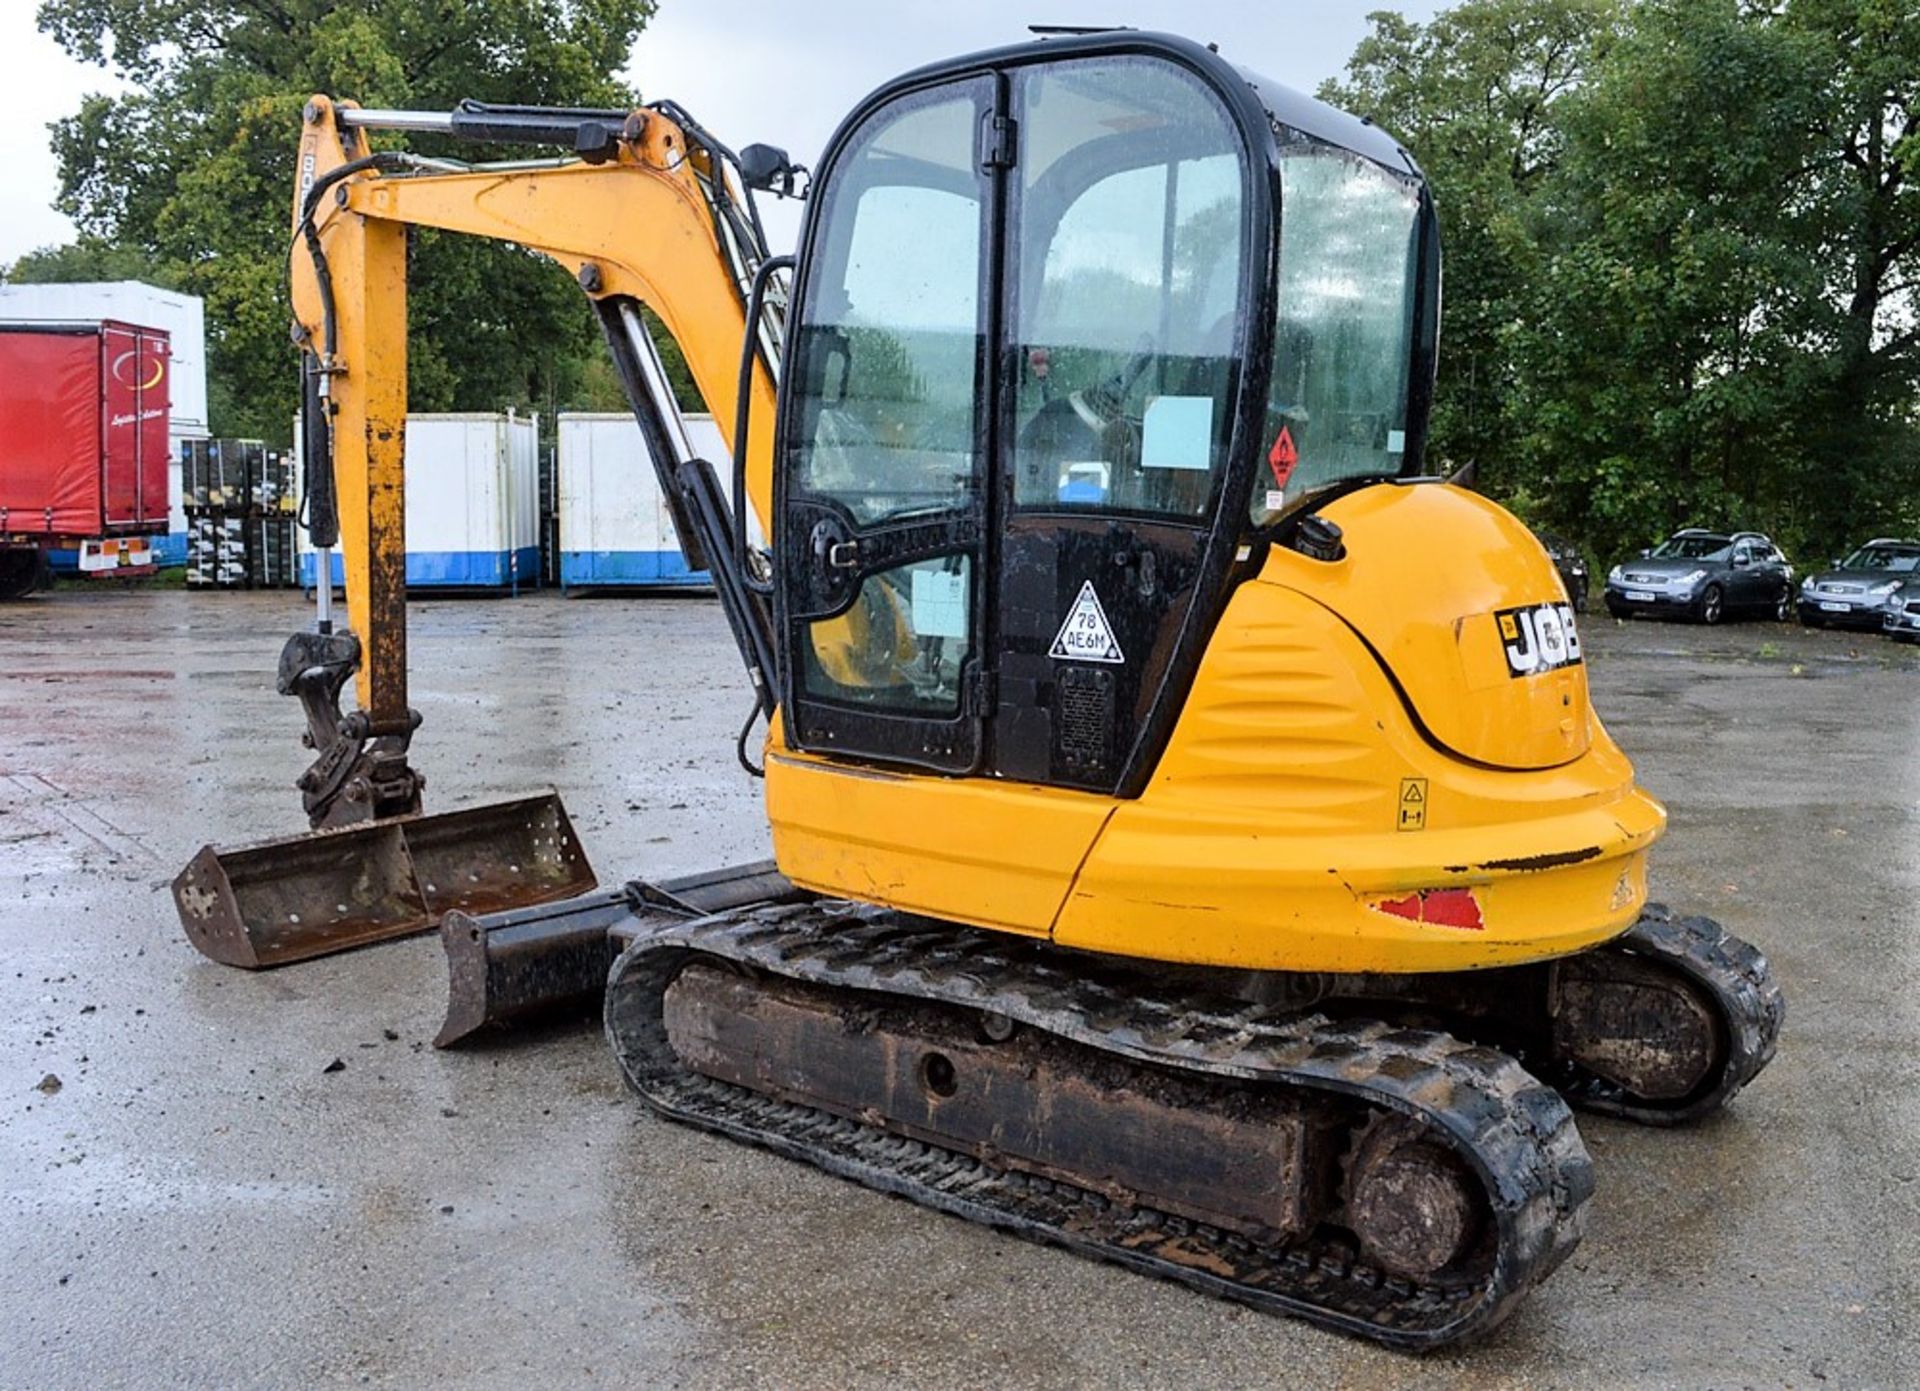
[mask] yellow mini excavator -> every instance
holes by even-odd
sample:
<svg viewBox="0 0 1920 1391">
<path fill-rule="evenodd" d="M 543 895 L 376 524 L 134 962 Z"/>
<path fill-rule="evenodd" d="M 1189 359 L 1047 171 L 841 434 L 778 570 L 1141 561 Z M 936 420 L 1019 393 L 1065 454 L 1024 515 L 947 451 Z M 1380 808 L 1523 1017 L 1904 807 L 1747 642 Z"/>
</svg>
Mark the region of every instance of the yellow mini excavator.
<svg viewBox="0 0 1920 1391">
<path fill-rule="evenodd" d="M 1661 1125 L 1720 1107 L 1772 1057 L 1783 1009 L 1763 956 L 1713 923 L 1647 905 L 1646 858 L 1665 821 L 1592 711 L 1575 614 L 1542 547 L 1501 507 L 1422 472 L 1441 301 L 1437 219 L 1421 170 L 1392 137 L 1177 38 L 1113 31 L 1066 34 L 919 69 L 871 94 L 842 124 L 810 177 L 772 147 L 726 148 L 671 102 L 627 112 L 464 105 L 450 113 L 374 111 L 316 96 L 306 109 L 294 211 L 296 335 L 306 354 L 304 443 L 316 544 L 341 538 L 349 626 L 322 617 L 282 655 L 281 683 L 308 711 L 308 811 L 358 822 L 277 845 L 201 853 L 175 883 L 183 923 L 209 955 L 253 967 L 441 922 L 453 982 L 444 1042 L 566 994 L 598 993 L 618 1067 L 651 1109 L 955 1214 L 1404 1348 L 1435 1347 L 1488 1329 L 1580 1239 L 1593 1176 L 1567 1104 Z M 755 691 L 741 758 L 764 779 L 775 861 L 598 891 L 553 800 L 423 817 L 408 754 L 402 516 L 408 227 L 501 238 L 544 253 L 573 273 L 603 326 L 691 563 L 709 572 Z M 729 436 L 730 460 L 694 456 L 642 308 L 672 335 Z M 485 165 L 370 146 L 378 130 L 561 148 L 557 157 Z M 755 193 L 807 198 L 798 256 L 769 255 Z M 363 708 L 337 708 L 350 675 Z"/>
</svg>

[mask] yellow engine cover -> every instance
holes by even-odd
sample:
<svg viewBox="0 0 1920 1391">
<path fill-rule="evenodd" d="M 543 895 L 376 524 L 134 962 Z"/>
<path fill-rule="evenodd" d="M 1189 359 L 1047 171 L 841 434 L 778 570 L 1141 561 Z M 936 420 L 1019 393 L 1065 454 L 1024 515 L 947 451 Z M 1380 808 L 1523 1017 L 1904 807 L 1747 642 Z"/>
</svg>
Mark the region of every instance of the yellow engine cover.
<svg viewBox="0 0 1920 1391">
<path fill-rule="evenodd" d="M 809 888 L 1107 953 L 1256 970 L 1412 972 L 1485 968 L 1569 954 L 1613 937 L 1633 922 L 1645 898 L 1645 860 L 1666 819 L 1592 712 L 1571 613 L 1547 556 L 1519 522 L 1478 496 L 1439 484 L 1368 488 L 1326 508 L 1346 534 L 1346 558 L 1326 564 L 1280 549 L 1229 598 L 1164 755 L 1143 794 L 1133 801 L 1000 781 L 879 771 L 785 749 L 777 731 L 770 737 L 766 792 L 777 860 L 788 877 Z"/>
<path fill-rule="evenodd" d="M 1440 484 L 1368 488 L 1334 502 L 1322 512 L 1354 538 L 1347 559 L 1329 566 L 1291 551 L 1275 551 L 1262 578 L 1306 592 L 1341 616 L 1382 659 L 1435 741 L 1468 759 L 1502 768 L 1533 769 L 1567 763 L 1589 748 L 1589 695 L 1574 622 L 1559 576 L 1538 541 L 1514 516 L 1476 494 Z M 1548 647 L 1558 659 L 1570 646 L 1572 659 L 1542 671 Z"/>
</svg>

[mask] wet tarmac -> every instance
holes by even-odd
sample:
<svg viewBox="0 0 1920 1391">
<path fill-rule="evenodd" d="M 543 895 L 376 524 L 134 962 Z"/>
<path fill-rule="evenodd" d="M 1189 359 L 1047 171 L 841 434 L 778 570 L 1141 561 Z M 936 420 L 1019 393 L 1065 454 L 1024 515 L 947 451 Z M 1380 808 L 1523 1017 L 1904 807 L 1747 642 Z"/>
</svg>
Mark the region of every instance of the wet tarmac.
<svg viewBox="0 0 1920 1391">
<path fill-rule="evenodd" d="M 1718 916 L 1768 949 L 1791 1005 L 1779 1059 L 1723 1116 L 1678 1134 L 1583 1118 L 1599 1181 L 1589 1236 L 1574 1257 L 1489 1341 L 1466 1351 L 1414 1360 L 981 1230 L 647 1115 L 625 1094 L 594 1025 L 562 1023 L 457 1053 L 430 1049 L 445 999 L 440 947 L 427 937 L 254 976 L 205 962 L 184 941 L 165 886 L 195 848 L 298 830 L 298 710 L 271 690 L 280 638 L 307 616 L 298 595 L 64 590 L 0 612 L 0 1387 L 428 1385 L 867 1386 L 1891 1387 L 1914 1384 L 1920 1333 L 1920 653 L 1868 637 L 1749 624 L 1716 630 L 1588 619 L 1587 651 L 1601 711 L 1673 818 L 1653 871 L 1656 897 Z M 700 598 L 566 600 L 416 602 L 411 653 L 431 808 L 559 786 L 604 880 L 706 867 L 767 852 L 756 791 L 732 758 L 747 691 L 715 604 Z"/>
</svg>

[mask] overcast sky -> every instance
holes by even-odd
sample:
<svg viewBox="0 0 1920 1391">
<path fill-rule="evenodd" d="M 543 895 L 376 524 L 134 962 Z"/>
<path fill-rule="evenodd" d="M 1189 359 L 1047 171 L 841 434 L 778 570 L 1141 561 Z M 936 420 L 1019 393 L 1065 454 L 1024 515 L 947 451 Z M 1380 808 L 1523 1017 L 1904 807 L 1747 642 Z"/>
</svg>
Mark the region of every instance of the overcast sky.
<svg viewBox="0 0 1920 1391">
<path fill-rule="evenodd" d="M 1172 30 L 1219 45 L 1224 55 L 1303 91 L 1338 73 L 1366 28 L 1365 14 L 1384 6 L 1424 20 L 1439 6 L 1420 0 L 1087 0 L 660 0 L 659 13 L 637 42 L 627 74 L 647 99 L 674 97 L 720 138 L 736 147 L 758 141 L 785 146 L 799 162 L 811 164 L 841 116 L 864 94 L 898 72 L 958 53 L 1025 39 L 1027 23 L 1116 24 Z M 72 225 L 52 208 L 57 169 L 48 148 L 47 123 L 73 112 L 86 92 L 120 90 L 112 74 L 74 62 L 34 26 L 35 0 L 0 0 L 0 84 L 9 108 L 0 136 L 0 262 L 72 237 Z M 777 239 L 790 239 L 796 222 L 782 215 L 771 228 Z"/>
</svg>

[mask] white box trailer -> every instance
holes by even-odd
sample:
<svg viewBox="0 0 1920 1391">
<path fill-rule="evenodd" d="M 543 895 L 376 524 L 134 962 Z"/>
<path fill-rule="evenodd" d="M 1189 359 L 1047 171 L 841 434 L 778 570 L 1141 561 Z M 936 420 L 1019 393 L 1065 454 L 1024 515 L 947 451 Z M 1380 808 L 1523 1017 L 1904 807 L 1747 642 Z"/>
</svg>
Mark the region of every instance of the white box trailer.
<svg viewBox="0 0 1920 1391">
<path fill-rule="evenodd" d="M 410 414 L 406 429 L 406 581 L 410 587 L 508 589 L 537 585 L 539 579 L 537 417 L 506 413 Z M 299 534 L 301 585 L 311 588 L 315 582 L 315 557 L 304 527 Z M 336 549 L 332 566 L 335 585 L 342 583 L 343 560 Z"/>
<path fill-rule="evenodd" d="M 563 413 L 557 417 L 557 506 L 560 583 L 567 589 L 709 584 L 708 573 L 690 569 L 681 551 L 671 514 L 639 427 L 632 414 Z M 731 491 L 731 459 L 712 415 L 696 414 L 682 417 L 695 454 L 713 463 L 725 491 Z"/>
<path fill-rule="evenodd" d="M 0 322 L 113 320 L 167 331 L 169 338 L 169 428 L 170 446 L 168 534 L 156 548 L 161 564 L 185 564 L 187 521 L 181 498 L 181 442 L 209 437 L 204 310 L 203 299 L 135 281 L 0 285 Z"/>
</svg>

